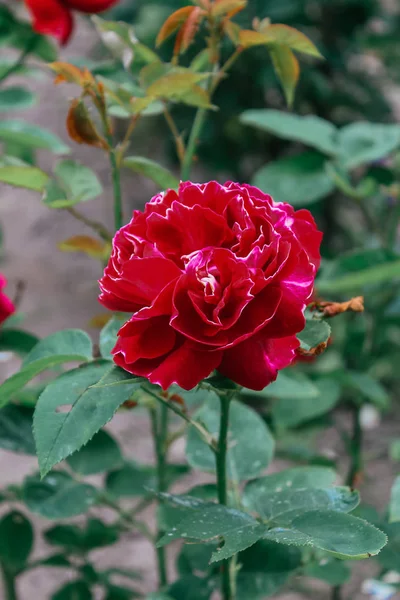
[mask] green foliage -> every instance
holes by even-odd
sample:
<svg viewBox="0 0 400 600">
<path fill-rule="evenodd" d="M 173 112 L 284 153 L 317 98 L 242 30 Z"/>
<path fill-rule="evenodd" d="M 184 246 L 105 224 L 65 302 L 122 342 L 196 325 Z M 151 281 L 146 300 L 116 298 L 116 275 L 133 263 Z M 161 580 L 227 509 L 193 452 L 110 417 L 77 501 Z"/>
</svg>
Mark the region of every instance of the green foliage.
<svg viewBox="0 0 400 600">
<path fill-rule="evenodd" d="M 365 468 L 364 431 L 368 410 L 396 412 L 400 315 L 398 296 L 400 278 L 398 232 L 400 127 L 393 124 L 382 81 L 353 67 L 354 58 L 372 48 L 381 59 L 397 38 L 398 21 L 375 0 L 321 3 L 317 11 L 300 1 L 223 0 L 211 8 L 219 31 L 227 34 L 219 45 L 221 66 L 240 48 L 226 71 L 217 73 L 212 29 L 197 1 L 181 12 L 184 0 L 137 0 L 132 6 L 120 2 L 113 10 L 118 22 L 93 19 L 102 40 L 105 59 L 78 58 L 74 64 L 88 68 L 97 81 L 70 65 L 52 67 L 81 85 L 104 141 L 100 148 L 110 155 L 115 199 L 118 195 L 118 172 L 122 168 L 152 180 L 160 190 L 178 187 L 180 177 L 151 158 L 142 157 L 141 143 L 128 145 L 140 119 L 138 138 L 163 133 L 161 118 L 170 126 L 165 165 L 189 153 L 214 173 L 253 183 L 277 200 L 289 202 L 297 209 L 309 206 L 324 234 L 322 265 L 312 300 L 350 299 L 351 292 L 365 294 L 365 315 L 344 314 L 327 322 L 318 311 L 305 311 L 306 327 L 297 335 L 301 345 L 298 360 L 262 392 L 242 389 L 215 373 L 192 392 L 174 386 L 167 392 L 114 366 L 111 355 L 120 327 L 130 316 L 115 314 L 101 330 L 98 347 L 83 330 L 60 331 L 40 341 L 10 320 L 0 327 L 0 351 L 22 357 L 22 367 L 0 385 L 0 447 L 6 451 L 34 455 L 36 446 L 42 478 L 36 474 L 0 492 L 0 502 L 17 503 L 46 519 L 62 520 L 80 516 L 79 524 L 62 522 L 46 530 L 43 536 L 55 551 L 32 563 L 33 529 L 27 517 L 13 509 L 0 520 L 0 564 L 10 583 L 25 570 L 39 566 L 68 568 L 73 577 L 51 596 L 54 600 L 126 599 L 142 595 L 115 578 L 135 579 L 138 574 L 120 569 L 98 570 L 91 551 L 117 543 L 122 531 L 139 532 L 158 546 L 159 588 L 148 600 L 208 600 L 219 592 L 228 599 L 226 573 L 234 580 L 236 600 L 259 600 L 279 593 L 292 576 L 313 578 L 335 587 L 347 582 L 351 572 L 344 560 L 375 557 L 383 569 L 399 572 L 399 477 L 395 481 L 383 517 L 361 505 L 356 488 Z M 71 150 L 52 132 L 22 120 L 5 118 L 0 125 L 4 155 L 0 159 L 0 182 L 42 194 L 45 206 L 69 210 L 102 237 L 100 259 L 104 260 L 113 231 L 71 208 L 98 196 L 104 191 L 96 173 L 74 159 L 57 161 L 50 176 L 36 165 L 36 149 L 63 156 Z M 0 44 L 18 52 L 0 63 L 0 111 L 30 108 L 37 98 L 23 83 L 8 82 L 8 76 L 37 76 L 37 60 L 56 61 L 55 47 L 4 6 L 0 7 Z M 157 464 L 142 464 L 126 455 L 105 427 L 119 409 L 128 423 L 150 412 Z M 209 484 L 197 486 L 182 496 L 168 493 L 169 486 L 191 471 L 187 465 L 170 462 L 176 440 L 185 437 L 188 466 L 210 474 Z M 339 475 L 325 466 L 334 464 L 325 436 L 326 426 L 335 428 L 342 447 L 349 459 L 348 474 L 340 467 Z M 164 546 L 176 539 L 184 540 L 177 562 L 178 579 L 171 584 L 163 573 Z M 220 460 L 224 448 L 220 402 L 230 406 L 226 461 Z M 301 465 L 264 475 L 275 455 Z M 157 531 L 148 529 L 143 509 L 157 501 Z M 327 60 L 303 65 L 301 75 L 295 51 L 319 57 L 321 53 Z M 167 16 L 161 48 L 154 52 L 154 39 Z M 92 509 L 107 507 L 107 523 L 92 516 Z M 385 26 L 379 35 L 364 25 L 377 20 Z M 397 440 L 389 439 L 391 459 L 398 460 Z M 111 117 L 129 120 L 127 136 Z M 276 74 L 292 112 L 284 111 Z M 39 375 L 39 385 L 27 385 Z M 231 11 L 242 8 L 231 20 Z"/>
<path fill-rule="evenodd" d="M 259 475 L 262 470 L 267 467 L 273 456 L 274 442 L 268 428 L 256 412 L 242 404 L 234 401 L 231 407 L 231 413 L 229 434 L 229 445 L 227 461 L 229 478 L 238 482 Z M 191 428 L 188 433 L 186 452 L 187 460 L 192 467 L 207 472 L 215 472 L 215 457 L 210 449 L 201 438 L 195 429 Z M 211 434 L 217 434 L 219 425 L 219 417 L 220 413 L 219 404 L 216 399 L 209 399 L 196 414 L 196 419 L 203 423 Z M 247 434 L 252 431 L 251 437 Z"/>
<path fill-rule="evenodd" d="M 23 568 L 27 561 L 31 552 L 33 546 L 34 536 L 33 528 L 29 520 L 20 512 L 16 511 L 12 511 L 3 516 L 0 522 L 0 562 L 12 571 L 17 571 Z"/>
<path fill-rule="evenodd" d="M 68 457 L 67 461 L 70 467 L 77 473 L 81 475 L 90 475 L 111 470 L 122 463 L 122 455 L 119 447 L 113 437 L 104 430 L 99 430 L 88 443 L 79 450 Z"/>
<path fill-rule="evenodd" d="M 73 160 L 63 160 L 57 164 L 54 170 L 54 179 L 51 179 L 45 189 L 43 201 L 46 205 L 52 208 L 64 208 L 98 197 L 102 192 L 102 186 L 96 174 L 89 168 Z"/>
<path fill-rule="evenodd" d="M 280 198 L 295 206 L 306 206 L 322 199 L 331 193 L 334 189 L 334 183 L 325 170 L 326 160 L 322 155 L 314 152 L 307 152 L 294 156 L 285 157 L 279 160 L 270 162 L 255 173 L 252 183 L 263 191 L 270 194 L 274 198 Z"/>
<path fill-rule="evenodd" d="M 123 165 L 133 171 L 141 174 L 155 182 L 161 189 L 178 188 L 179 184 L 179 180 L 166 169 L 154 161 L 143 157 L 127 156 L 124 161 Z"/>
<path fill-rule="evenodd" d="M 55 134 L 36 125 L 30 124 L 22 120 L 12 119 L 0 122 L 0 142 L 8 142 L 17 143 L 25 147 L 36 149 L 44 149 L 52 152 L 56 154 L 66 154 L 70 152 L 69 147 L 59 138 Z"/>
<path fill-rule="evenodd" d="M 39 192 L 43 191 L 49 179 L 48 175 L 37 167 L 9 165 L 0 167 L 0 182 L 16 187 L 20 187 Z"/>
<path fill-rule="evenodd" d="M 48 519 L 63 519 L 79 515 L 84 513 L 98 501 L 98 492 L 93 486 L 86 484 L 80 483 L 64 472 L 54 471 L 41 479 L 38 475 L 29 476 L 24 480 L 22 491 L 22 498 L 24 503 L 30 511 Z"/>
<path fill-rule="evenodd" d="M 86 444 L 112 417 L 121 404 L 127 400 L 139 385 L 137 381 L 119 368 L 111 366 L 108 362 L 99 361 L 65 373 L 48 385 L 39 398 L 34 416 L 34 430 L 39 464 L 42 476 L 48 473 L 53 466 Z M 61 407 L 66 407 L 68 412 L 58 412 Z"/>
</svg>

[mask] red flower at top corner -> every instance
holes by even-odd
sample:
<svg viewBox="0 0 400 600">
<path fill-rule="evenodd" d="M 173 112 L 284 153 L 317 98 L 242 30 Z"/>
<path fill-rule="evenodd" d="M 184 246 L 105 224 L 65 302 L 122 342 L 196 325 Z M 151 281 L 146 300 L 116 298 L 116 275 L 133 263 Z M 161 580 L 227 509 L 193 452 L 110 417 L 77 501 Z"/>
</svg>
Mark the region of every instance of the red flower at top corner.
<svg viewBox="0 0 400 600">
<path fill-rule="evenodd" d="M 69 39 L 73 29 L 74 24 L 72 11 L 75 10 L 83 13 L 92 14 L 103 12 L 119 1 L 117 0 L 25 0 L 26 5 L 30 11 L 33 17 L 33 26 L 34 30 L 41 34 L 54 36 L 62 45 L 66 44 Z"/>
<path fill-rule="evenodd" d="M 308 210 L 295 210 L 289 204 L 274 202 L 272 198 L 255 187 L 228 182 L 225 186 L 214 182 L 203 184 L 181 183 L 178 192 L 169 190 L 154 197 L 146 206 L 143 212 L 135 211 L 131 222 L 117 232 L 113 241 L 113 251 L 100 283 L 102 304 L 111 310 L 134 313 L 119 332 L 117 344 L 113 350 L 115 363 L 133 374 L 146 377 L 166 390 L 173 382 L 186 389 L 191 389 L 215 370 L 239 384 L 254 390 L 261 390 L 275 379 L 279 370 L 289 365 L 295 358 L 299 342 L 296 336 L 305 326 L 304 310 L 313 292 L 314 281 L 320 261 L 319 249 L 322 236 Z"/>
<path fill-rule="evenodd" d="M 15 308 L 11 300 L 4 294 L 2 290 L 6 286 L 7 282 L 3 275 L 0 273 L 0 325 L 12 314 L 15 312 Z"/>
</svg>

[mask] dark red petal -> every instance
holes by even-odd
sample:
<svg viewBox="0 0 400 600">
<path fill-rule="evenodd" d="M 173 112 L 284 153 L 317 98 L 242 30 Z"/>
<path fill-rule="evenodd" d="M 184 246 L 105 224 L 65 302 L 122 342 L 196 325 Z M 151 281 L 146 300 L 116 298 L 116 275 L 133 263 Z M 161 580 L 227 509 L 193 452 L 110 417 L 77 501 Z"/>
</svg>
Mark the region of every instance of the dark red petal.
<svg viewBox="0 0 400 600">
<path fill-rule="evenodd" d="M 68 40 L 72 32 L 73 26 L 73 18 L 70 11 L 63 2 L 56 0 L 24 0 L 33 17 L 33 29 L 39 33 L 46 35 L 50 35 L 56 38 L 61 44 L 65 44 Z"/>
<path fill-rule="evenodd" d="M 219 328 L 206 329 L 205 323 L 194 309 L 191 301 L 183 287 L 179 294 L 179 281 L 177 287 L 178 294 L 174 295 L 174 312 L 170 323 L 174 328 L 185 336 L 197 342 L 205 344 L 222 349 L 235 345 L 253 335 L 273 319 L 279 305 L 283 293 L 278 287 L 268 286 L 248 303 L 242 311 L 240 317 L 234 325 L 228 329 Z"/>
<path fill-rule="evenodd" d="M 222 352 L 218 351 L 213 352 L 207 351 L 203 352 L 196 349 L 191 346 L 190 342 L 185 341 L 182 345 L 166 357 L 148 376 L 151 382 L 159 385 L 165 390 L 174 383 L 187 390 L 194 388 L 197 384 L 212 373 L 218 366 L 222 357 Z"/>
<path fill-rule="evenodd" d="M 134 317 L 123 326 L 122 331 L 123 335 L 119 336 L 116 346 L 113 350 L 113 354 L 121 354 L 126 364 L 133 364 L 142 359 L 152 359 L 164 356 L 174 348 L 176 339 L 176 334 L 173 329 L 169 326 L 169 319 L 165 316 L 157 316 L 152 318 L 141 320 Z"/>
<path fill-rule="evenodd" d="M 179 268 L 171 261 L 165 258 L 155 257 L 143 258 L 133 257 L 121 265 L 120 272 L 116 273 L 112 266 L 107 266 L 103 277 L 99 282 L 101 290 L 100 302 L 109 309 L 125 312 L 135 312 L 140 308 L 151 305 L 154 300 L 165 287 L 181 275 Z"/>
<path fill-rule="evenodd" d="M 217 370 L 223 375 L 235 382 L 249 389 L 256 390 L 262 390 L 276 379 L 279 370 L 289 366 L 296 356 L 296 350 L 299 346 L 299 342 L 295 336 L 278 339 L 265 339 L 262 331 L 259 334 L 224 352 L 223 359 Z"/>
<path fill-rule="evenodd" d="M 0 324 L 6 320 L 9 316 L 15 312 L 15 307 L 12 301 L 2 292 L 3 288 L 7 285 L 7 281 L 5 277 L 0 273 Z"/>
<path fill-rule="evenodd" d="M 108 9 L 120 0 L 62 0 L 64 5 L 65 5 L 72 9 L 89 14 L 102 12 Z"/>
</svg>

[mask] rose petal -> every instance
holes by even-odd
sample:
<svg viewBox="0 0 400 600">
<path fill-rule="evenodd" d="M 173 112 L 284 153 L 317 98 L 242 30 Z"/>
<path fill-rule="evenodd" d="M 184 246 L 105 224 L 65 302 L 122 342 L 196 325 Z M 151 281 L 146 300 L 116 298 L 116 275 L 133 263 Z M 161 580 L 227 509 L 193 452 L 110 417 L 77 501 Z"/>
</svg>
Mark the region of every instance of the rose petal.
<svg viewBox="0 0 400 600">
<path fill-rule="evenodd" d="M 72 32 L 73 26 L 73 18 L 71 12 L 61 1 L 55 0 L 24 0 L 33 17 L 33 29 L 39 33 L 46 35 L 50 35 L 58 39 L 61 44 L 65 44 L 68 40 Z"/>
<path fill-rule="evenodd" d="M 278 339 L 263 338 L 263 331 L 257 335 L 243 342 L 239 345 L 225 351 L 220 365 L 217 370 L 223 375 L 240 385 L 253 390 L 262 390 L 276 379 L 279 370 L 288 366 L 296 358 L 296 350 L 299 346 L 299 342 L 295 336 Z"/>
</svg>

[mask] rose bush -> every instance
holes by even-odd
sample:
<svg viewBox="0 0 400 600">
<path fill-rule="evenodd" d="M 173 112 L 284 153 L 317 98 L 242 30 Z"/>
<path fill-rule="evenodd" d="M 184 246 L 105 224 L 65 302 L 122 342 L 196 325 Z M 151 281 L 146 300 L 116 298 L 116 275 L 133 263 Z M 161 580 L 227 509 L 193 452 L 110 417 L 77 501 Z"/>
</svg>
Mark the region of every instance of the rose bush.
<svg viewBox="0 0 400 600">
<path fill-rule="evenodd" d="M 4 287 L 7 285 L 7 281 L 4 276 L 0 273 L 0 325 L 16 310 L 12 302 L 3 292 Z"/>
<path fill-rule="evenodd" d="M 99 13 L 106 10 L 119 0 L 25 0 L 26 5 L 30 11 L 33 17 L 33 28 L 39 33 L 55 37 L 61 44 L 65 44 L 69 39 L 73 30 L 74 24 L 72 11 L 74 10 L 90 14 Z"/>
<path fill-rule="evenodd" d="M 322 236 L 308 210 L 295 211 L 289 204 L 278 203 L 255 187 L 233 183 L 222 185 L 215 182 L 196 184 L 188 182 L 180 185 L 178 192 L 171 190 L 156 196 L 146 205 L 144 212 L 135 211 L 130 223 L 117 232 L 113 242 L 113 251 L 100 285 L 102 291 L 100 300 L 108 309 L 133 313 L 132 318 L 121 328 L 113 353 L 116 364 L 136 375 L 143 376 L 166 389 L 174 382 L 186 389 L 192 388 L 216 369 L 223 375 L 248 388 L 260 390 L 277 378 L 277 371 L 293 362 L 299 343 L 295 335 L 304 328 L 304 309 L 311 295 L 320 259 L 319 249 Z"/>
</svg>

